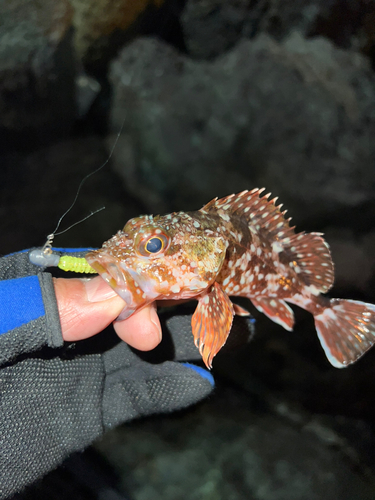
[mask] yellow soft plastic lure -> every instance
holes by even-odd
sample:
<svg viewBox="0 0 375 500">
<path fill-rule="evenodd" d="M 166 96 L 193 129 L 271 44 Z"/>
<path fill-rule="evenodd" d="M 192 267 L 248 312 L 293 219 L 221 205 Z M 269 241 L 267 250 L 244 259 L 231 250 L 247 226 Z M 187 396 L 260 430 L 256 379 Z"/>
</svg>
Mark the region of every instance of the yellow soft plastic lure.
<svg viewBox="0 0 375 500">
<path fill-rule="evenodd" d="M 64 255 L 60 259 L 57 267 L 65 271 L 69 271 L 78 273 L 93 274 L 97 272 L 88 264 L 85 258 L 81 258 Z"/>
<path fill-rule="evenodd" d="M 87 274 L 93 274 L 97 272 L 88 264 L 85 258 L 82 258 L 65 255 L 61 256 L 53 252 L 50 245 L 45 247 L 42 249 L 35 249 L 30 252 L 29 257 L 30 262 L 41 267 L 57 267 L 61 270 Z"/>
</svg>

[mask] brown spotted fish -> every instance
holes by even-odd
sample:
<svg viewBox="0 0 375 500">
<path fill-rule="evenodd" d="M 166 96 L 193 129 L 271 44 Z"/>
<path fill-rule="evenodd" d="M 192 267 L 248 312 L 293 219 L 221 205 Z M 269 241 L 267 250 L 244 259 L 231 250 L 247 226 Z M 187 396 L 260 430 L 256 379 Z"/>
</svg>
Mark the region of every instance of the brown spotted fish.
<svg viewBox="0 0 375 500">
<path fill-rule="evenodd" d="M 173 213 L 165 216 L 142 216 L 129 220 L 123 230 L 106 242 L 100 250 L 90 252 L 86 257 L 87 261 L 122 298 L 127 304 L 118 319 L 124 319 L 153 301 L 165 299 L 198 299 L 198 304 L 192 319 L 192 329 L 195 341 L 207 367 L 211 367 L 213 358 L 225 343 L 230 331 L 234 314 L 249 315 L 246 310 L 232 303 L 229 296 L 240 296 L 249 298 L 257 309 L 288 330 L 292 330 L 294 323 L 293 311 L 286 302 L 302 307 L 313 314 L 319 339 L 328 359 L 334 367 L 342 368 L 356 361 L 372 346 L 375 340 L 375 305 L 352 300 L 330 299 L 322 295 L 331 288 L 334 278 L 334 270 L 328 246 L 320 233 L 295 233 L 285 215 L 275 203 L 277 198 L 269 200 L 270 194 L 260 197 L 264 189 L 254 189 L 220 199 L 214 199 L 198 211 Z"/>
</svg>

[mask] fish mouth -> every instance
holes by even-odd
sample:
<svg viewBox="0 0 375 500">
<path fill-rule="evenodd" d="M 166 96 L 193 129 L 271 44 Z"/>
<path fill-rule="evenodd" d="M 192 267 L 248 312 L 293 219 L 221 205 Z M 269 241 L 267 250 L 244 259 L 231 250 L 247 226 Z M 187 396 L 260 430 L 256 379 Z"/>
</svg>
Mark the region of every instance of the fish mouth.
<svg viewBox="0 0 375 500">
<path fill-rule="evenodd" d="M 118 294 L 126 302 L 128 306 L 133 306 L 142 302 L 146 299 L 153 300 L 160 296 L 160 292 L 155 287 L 155 283 L 147 274 L 143 275 L 125 264 L 125 262 L 114 257 L 101 249 L 90 252 L 85 256 L 86 260 L 90 265 Z"/>
<path fill-rule="evenodd" d="M 86 260 L 89 264 L 118 294 L 127 304 L 129 306 L 133 305 L 133 297 L 130 289 L 134 286 L 134 280 L 126 270 L 120 266 L 117 259 L 106 253 L 100 250 L 96 250 L 88 253 L 85 257 Z"/>
</svg>

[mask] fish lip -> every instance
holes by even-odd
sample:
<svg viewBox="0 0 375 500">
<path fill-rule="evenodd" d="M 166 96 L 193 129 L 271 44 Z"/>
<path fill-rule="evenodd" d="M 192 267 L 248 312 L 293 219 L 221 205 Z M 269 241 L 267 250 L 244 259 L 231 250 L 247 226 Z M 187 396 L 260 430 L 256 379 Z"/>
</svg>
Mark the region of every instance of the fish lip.
<svg viewBox="0 0 375 500">
<path fill-rule="evenodd" d="M 160 296 L 159 292 L 155 291 L 150 279 L 142 277 L 139 273 L 130 267 L 127 267 L 125 262 L 121 261 L 102 249 L 98 249 L 88 253 L 85 258 L 90 265 L 120 296 L 130 307 L 141 298 L 134 294 L 134 290 L 137 286 L 143 293 L 143 298 L 154 300 Z"/>
<path fill-rule="evenodd" d="M 87 261 L 94 270 L 113 288 L 117 291 L 118 287 L 119 289 L 128 288 L 129 280 L 133 281 L 130 275 L 122 266 L 119 266 L 117 259 L 109 254 L 100 250 L 95 250 L 88 253 L 85 257 Z"/>
</svg>

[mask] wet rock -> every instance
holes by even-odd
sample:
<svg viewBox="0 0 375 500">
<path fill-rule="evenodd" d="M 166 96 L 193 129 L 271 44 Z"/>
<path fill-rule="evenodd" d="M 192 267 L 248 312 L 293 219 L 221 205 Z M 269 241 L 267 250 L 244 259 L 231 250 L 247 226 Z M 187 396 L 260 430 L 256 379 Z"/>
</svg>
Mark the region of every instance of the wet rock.
<svg viewBox="0 0 375 500">
<path fill-rule="evenodd" d="M 249 0 L 242 0 L 234 2 L 226 0 L 188 0 L 181 16 L 181 22 L 188 54 L 195 58 L 208 59 L 219 56 L 232 47 L 243 38 L 251 38 L 262 33 L 270 34 L 275 40 L 280 41 L 288 37 L 292 31 L 297 31 L 306 38 L 319 36 L 323 36 L 342 48 L 356 50 L 367 55 L 374 61 L 374 39 L 373 28 L 375 16 L 375 4 L 366 0 L 359 0 L 355 2 L 348 0 L 286 0 L 281 2 L 277 0 L 267 0 L 254 2 Z"/>
<path fill-rule="evenodd" d="M 97 80 L 91 77 L 83 71 L 76 77 L 76 87 L 78 115 L 80 118 L 84 118 L 89 113 L 90 109 L 101 90 L 101 86 Z"/>
<path fill-rule="evenodd" d="M 331 9 L 335 4 L 337 0 L 292 0 L 284 1 L 268 0 L 254 3 L 250 0 L 241 0 L 234 2 L 226 0 L 188 0 L 181 17 L 181 22 L 189 55 L 193 57 L 205 59 L 216 57 L 234 46 L 242 38 L 250 38 L 261 33 L 268 33 L 279 41 L 294 30 L 306 35 L 315 30 L 316 24 L 320 19 L 325 19 L 329 16 Z"/>
<path fill-rule="evenodd" d="M 164 4 L 164 0 L 145 0 L 121 1 L 114 3 L 110 0 L 71 0 L 74 8 L 75 45 L 79 56 L 95 74 L 100 67 L 107 65 L 108 61 L 125 41 L 137 33 L 142 17 L 154 15 L 160 7 Z M 132 33 L 125 33 L 132 29 Z"/>
<path fill-rule="evenodd" d="M 111 432 L 96 445 L 122 478 L 123 487 L 136 500 L 155 499 L 166 500 L 180 498 L 191 500 L 248 500 L 322 500 L 336 498 L 343 500 L 372 500 L 375 486 L 368 470 L 357 471 L 358 459 L 355 451 L 332 426 L 332 421 L 325 422 L 305 415 L 297 409 L 293 411 L 280 406 L 280 414 L 262 410 L 252 399 L 234 388 L 227 388 L 224 405 L 222 400 L 223 390 L 221 386 L 221 396 L 212 397 L 195 410 L 177 415 L 134 423 L 130 426 L 123 426 Z"/>
<path fill-rule="evenodd" d="M 74 78 L 75 70 L 70 28 L 72 15 L 72 8 L 67 0 L 51 0 L 39 4 L 30 0 L 12 0 L 0 4 L 0 143 L 3 149 L 32 147 L 49 142 L 54 138 L 68 133 L 72 126 L 75 116 Z"/>
<path fill-rule="evenodd" d="M 114 88 L 112 129 L 119 130 L 124 120 L 123 140 L 115 150 L 116 168 L 135 196 L 139 195 L 151 210 L 195 209 L 213 197 L 261 185 L 279 196 L 299 223 L 319 217 L 329 218 L 344 207 L 359 207 L 366 203 L 372 203 L 375 184 L 375 171 L 372 167 L 375 159 L 375 110 L 374 79 L 366 60 L 360 55 L 338 49 L 324 39 L 306 40 L 294 33 L 282 45 L 265 36 L 242 42 L 224 56 L 212 62 L 195 62 L 176 52 L 170 47 L 154 39 L 138 39 L 124 50 L 112 67 L 111 78 Z"/>
<path fill-rule="evenodd" d="M 181 16 L 181 23 L 188 52 L 192 57 L 206 59 L 216 57 L 235 45 L 242 37 L 246 36 L 250 37 L 255 32 L 257 20 L 251 8 L 251 0 L 243 0 L 232 2 L 225 0 L 187 0 Z"/>
<path fill-rule="evenodd" d="M 290 0 L 279 2 L 276 0 L 269 0 L 265 2 L 259 2 L 255 5 L 254 10 L 257 14 L 259 20 L 257 28 L 257 33 L 264 32 L 269 34 L 278 40 L 288 37 L 291 32 L 297 31 L 307 38 L 314 30 L 319 19 L 326 19 L 330 14 L 334 6 L 338 3 L 337 0 Z"/>
<path fill-rule="evenodd" d="M 360 0 L 353 2 L 350 0 L 336 0 L 327 4 L 328 8 L 317 17 L 315 25 L 310 31 L 310 35 L 314 36 L 319 35 L 326 37 L 342 48 L 352 48 L 360 51 L 368 55 L 373 58 L 374 38 L 374 32 L 373 28 L 375 16 L 375 4 L 366 0 Z"/>
</svg>

